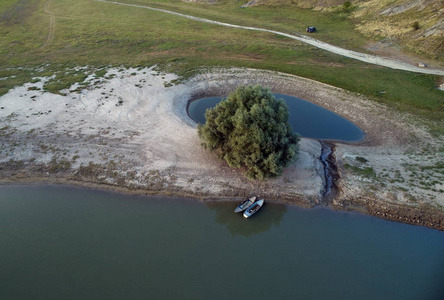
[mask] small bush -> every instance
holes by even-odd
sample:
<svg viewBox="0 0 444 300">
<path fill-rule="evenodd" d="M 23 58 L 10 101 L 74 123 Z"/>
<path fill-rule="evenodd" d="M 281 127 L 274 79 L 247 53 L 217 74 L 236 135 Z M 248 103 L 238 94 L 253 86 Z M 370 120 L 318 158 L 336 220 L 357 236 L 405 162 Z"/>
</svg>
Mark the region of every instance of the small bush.
<svg viewBox="0 0 444 300">
<path fill-rule="evenodd" d="M 54 173 L 63 172 L 69 170 L 71 167 L 71 162 L 66 160 L 61 160 L 59 161 L 55 159 L 53 159 L 48 166 L 49 172 Z"/>
<path fill-rule="evenodd" d="M 420 27 L 418 22 L 416 21 L 412 24 L 412 28 L 415 30 L 418 30 Z"/>
<path fill-rule="evenodd" d="M 90 163 L 86 166 L 82 165 L 80 166 L 77 174 L 82 176 L 89 177 L 95 177 L 99 175 L 103 169 L 103 168 L 101 165 L 92 163 L 93 162 L 88 162 Z"/>
<path fill-rule="evenodd" d="M 366 163 L 369 161 L 367 159 L 363 157 L 357 156 L 355 159 L 360 162 L 362 163 Z"/>
</svg>

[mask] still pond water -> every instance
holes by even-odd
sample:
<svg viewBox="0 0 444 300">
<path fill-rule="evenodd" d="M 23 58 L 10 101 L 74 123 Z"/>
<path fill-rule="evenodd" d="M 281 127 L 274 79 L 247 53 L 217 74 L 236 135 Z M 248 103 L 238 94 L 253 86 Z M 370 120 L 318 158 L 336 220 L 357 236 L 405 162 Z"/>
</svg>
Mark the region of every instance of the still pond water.
<svg viewBox="0 0 444 300">
<path fill-rule="evenodd" d="M 313 299 L 403 299 L 444 299 L 444 232 L 387 221 L 352 213 L 340 213 L 322 209 L 304 209 L 268 203 L 253 218 L 246 220 L 234 212 L 236 202 L 200 202 L 195 200 L 128 196 L 106 192 L 65 187 L 43 186 L 0 186 L 0 299 L 10 300 L 65 299 Z"/>
<path fill-rule="evenodd" d="M 365 134 L 360 128 L 348 120 L 322 107 L 305 100 L 291 96 L 280 94 L 274 94 L 277 99 L 284 99 L 289 109 L 289 121 L 292 126 L 294 131 L 299 133 L 303 137 L 319 139 L 338 140 L 351 142 L 355 141 L 359 141 L 363 139 Z M 201 124 L 205 123 L 205 112 L 207 108 L 212 108 L 221 101 L 224 97 L 211 97 L 209 98 L 204 98 L 193 101 L 189 104 L 188 113 L 193 120 Z"/>
</svg>

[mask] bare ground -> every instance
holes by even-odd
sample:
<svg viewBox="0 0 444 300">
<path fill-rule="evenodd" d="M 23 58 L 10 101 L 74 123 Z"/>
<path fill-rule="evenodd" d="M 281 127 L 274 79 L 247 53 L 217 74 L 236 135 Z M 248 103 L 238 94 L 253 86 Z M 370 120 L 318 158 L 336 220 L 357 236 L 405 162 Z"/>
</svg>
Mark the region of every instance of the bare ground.
<svg viewBox="0 0 444 300">
<path fill-rule="evenodd" d="M 204 96 L 226 95 L 240 84 L 263 84 L 276 92 L 303 98 L 325 107 L 351 120 L 366 132 L 366 140 L 357 144 L 336 143 L 336 157 L 341 177 L 337 182 L 340 192 L 332 204 L 332 208 L 358 211 L 384 218 L 444 230 L 443 141 L 434 139 L 411 116 L 398 114 L 357 94 L 307 79 L 273 72 L 241 69 L 215 70 L 204 72 L 182 84 L 172 84 L 177 76 L 170 74 L 161 74 L 151 69 L 110 70 L 107 75 L 116 74 L 87 88 L 66 90 L 64 96 L 41 91 L 45 78 L 40 82 L 15 88 L 0 98 L 1 139 L 0 154 L 0 181 L 4 183 L 31 182 L 69 184 L 105 188 L 140 194 L 155 193 L 190 196 L 203 199 L 240 198 L 253 194 L 259 194 L 267 199 L 309 207 L 320 204 L 324 181 L 322 165 L 319 160 L 321 146 L 317 140 L 302 139 L 299 159 L 284 171 L 282 176 L 264 181 L 252 181 L 245 179 L 239 171 L 231 169 L 214 154 L 201 148 L 195 124 L 186 114 L 188 100 Z"/>
<path fill-rule="evenodd" d="M 49 11 L 49 6 L 50 0 L 48 0 L 45 4 L 44 8 L 45 12 L 49 15 L 50 19 L 50 21 L 47 39 L 46 39 L 45 43 L 41 46 L 42 48 L 45 47 L 51 43 L 54 37 L 55 29 L 55 17 L 54 13 L 50 10 Z"/>
</svg>

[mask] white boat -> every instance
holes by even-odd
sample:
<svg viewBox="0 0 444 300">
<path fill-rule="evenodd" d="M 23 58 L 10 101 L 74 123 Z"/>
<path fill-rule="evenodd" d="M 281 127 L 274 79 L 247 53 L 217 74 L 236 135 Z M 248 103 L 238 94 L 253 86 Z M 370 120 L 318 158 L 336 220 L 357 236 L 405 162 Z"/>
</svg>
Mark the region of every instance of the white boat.
<svg viewBox="0 0 444 300">
<path fill-rule="evenodd" d="M 251 197 L 241 203 L 234 211 L 236 213 L 244 211 L 246 209 L 254 203 L 256 199 L 256 197 Z"/>
<path fill-rule="evenodd" d="M 243 214 L 244 218 L 248 218 L 254 214 L 262 207 L 264 203 L 264 199 L 260 199 L 248 207 Z"/>
</svg>

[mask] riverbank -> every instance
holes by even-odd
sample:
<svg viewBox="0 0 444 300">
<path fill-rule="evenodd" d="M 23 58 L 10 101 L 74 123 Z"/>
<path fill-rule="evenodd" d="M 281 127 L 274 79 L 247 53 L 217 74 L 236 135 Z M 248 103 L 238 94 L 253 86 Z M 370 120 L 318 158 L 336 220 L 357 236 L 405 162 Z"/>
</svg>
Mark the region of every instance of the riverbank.
<svg viewBox="0 0 444 300">
<path fill-rule="evenodd" d="M 333 111 L 353 122 L 367 133 L 363 142 L 352 144 L 336 143 L 336 157 L 341 178 L 336 182 L 341 192 L 332 203 L 332 208 L 357 210 L 380 217 L 421 225 L 444 230 L 444 200 L 442 196 L 442 169 L 435 169 L 442 157 L 442 140 L 433 139 L 421 125 L 410 116 L 393 112 L 361 95 L 306 79 L 273 72 L 242 69 L 209 70 L 178 85 L 175 74 L 162 74 L 152 69 L 110 69 L 105 77 L 88 87 L 74 86 L 58 95 L 42 91 L 45 78 L 11 90 L 0 98 L 0 116 L 3 126 L 0 130 L 3 144 L 0 150 L 0 182 L 5 183 L 32 182 L 77 185 L 110 189 L 138 194 L 157 193 L 202 198 L 242 198 L 250 194 L 259 194 L 268 199 L 308 207 L 319 205 L 322 201 L 324 182 L 323 166 L 319 159 L 322 145 L 316 140 L 302 139 L 299 159 L 284 171 L 284 175 L 263 182 L 247 180 L 237 171 L 230 168 L 215 155 L 201 148 L 194 122 L 187 115 L 186 108 L 189 100 L 206 96 L 224 96 L 240 84 L 263 84 L 277 93 L 287 94 L 311 101 Z M 429 185 L 420 183 L 427 174 Z"/>
</svg>

